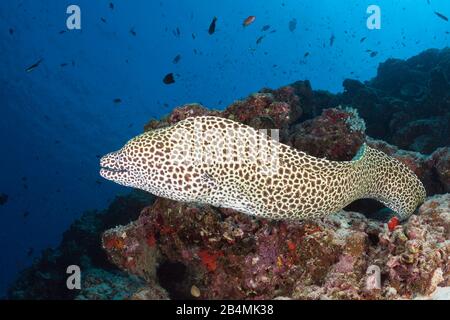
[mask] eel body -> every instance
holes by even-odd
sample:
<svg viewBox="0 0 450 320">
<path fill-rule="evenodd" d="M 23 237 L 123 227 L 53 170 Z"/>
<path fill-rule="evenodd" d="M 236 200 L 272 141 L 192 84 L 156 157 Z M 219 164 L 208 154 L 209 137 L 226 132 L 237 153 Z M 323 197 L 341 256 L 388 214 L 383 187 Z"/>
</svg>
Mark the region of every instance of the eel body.
<svg viewBox="0 0 450 320">
<path fill-rule="evenodd" d="M 316 218 L 339 211 L 355 200 L 363 198 L 376 199 L 393 210 L 403 219 L 409 217 L 424 200 L 426 195 L 423 184 L 407 166 L 383 153 L 364 144 L 352 161 L 332 161 L 314 157 L 278 142 L 267 135 L 248 126 L 221 117 L 197 117 L 184 120 L 172 126 L 147 132 L 132 139 L 121 149 L 106 155 L 100 160 L 100 175 L 121 185 L 142 189 L 158 196 L 180 201 L 204 204 L 233 209 L 254 216 L 276 219 L 305 219 Z"/>
</svg>

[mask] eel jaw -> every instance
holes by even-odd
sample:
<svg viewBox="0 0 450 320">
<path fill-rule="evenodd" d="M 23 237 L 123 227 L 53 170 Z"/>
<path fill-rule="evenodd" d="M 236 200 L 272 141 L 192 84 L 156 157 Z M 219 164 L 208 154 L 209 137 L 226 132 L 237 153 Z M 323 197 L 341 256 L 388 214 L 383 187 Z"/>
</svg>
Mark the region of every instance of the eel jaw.
<svg viewBox="0 0 450 320">
<path fill-rule="evenodd" d="M 106 155 L 100 159 L 100 175 L 104 178 L 112 181 L 119 182 L 129 174 L 129 170 L 118 164 L 119 163 L 118 158 L 119 158 L 118 153 L 114 152 Z"/>
</svg>

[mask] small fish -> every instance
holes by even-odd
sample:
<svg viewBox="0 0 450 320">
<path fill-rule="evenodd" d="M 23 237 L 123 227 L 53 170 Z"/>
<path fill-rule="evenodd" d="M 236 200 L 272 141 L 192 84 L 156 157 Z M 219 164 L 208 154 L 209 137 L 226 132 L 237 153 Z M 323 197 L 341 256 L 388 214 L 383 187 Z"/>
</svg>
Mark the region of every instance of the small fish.
<svg viewBox="0 0 450 320">
<path fill-rule="evenodd" d="M 116 104 L 119 104 L 123 101 L 119 98 L 117 98 L 112 101 Z"/>
<path fill-rule="evenodd" d="M 214 17 L 209 27 L 208 32 L 211 35 L 215 33 L 217 18 L 218 17 Z"/>
<path fill-rule="evenodd" d="M 256 44 L 260 44 L 261 42 L 265 37 L 265 35 L 260 36 L 256 41 Z"/>
<path fill-rule="evenodd" d="M 304 54 L 304 58 L 308 57 L 310 54 L 311 53 L 307 52 Z"/>
<path fill-rule="evenodd" d="M 399 224 L 399 220 L 396 216 L 392 217 L 389 221 L 387 225 L 388 225 L 389 232 L 390 230 L 391 232 L 395 230 L 395 229 Z"/>
<path fill-rule="evenodd" d="M 101 16 L 101 20 L 103 23 L 107 23 L 106 19 L 102 17 Z"/>
<path fill-rule="evenodd" d="M 297 21 L 294 17 L 289 23 L 289 30 L 292 32 L 294 32 L 297 26 Z"/>
<path fill-rule="evenodd" d="M 135 27 L 131 28 L 129 32 L 131 33 L 129 34 L 132 34 L 134 36 L 138 35 L 137 34 L 134 28 Z"/>
<path fill-rule="evenodd" d="M 193 40 L 194 39 L 195 40 L 196 39 L 196 35 L 197 34 L 193 33 L 191 35 Z"/>
<path fill-rule="evenodd" d="M 449 20 L 447 16 L 446 16 L 441 13 L 435 11 L 434 13 L 440 18 L 448 22 Z"/>
<path fill-rule="evenodd" d="M 39 59 L 38 61 L 27 68 L 26 69 L 25 71 L 29 73 L 30 72 L 31 72 L 35 69 L 42 63 L 43 59 L 43 58 Z"/>
<path fill-rule="evenodd" d="M 59 34 L 63 34 L 66 33 L 66 30 L 63 30 L 59 31 Z"/>
<path fill-rule="evenodd" d="M 333 33 L 330 38 L 330 47 L 332 47 L 334 43 L 335 39 L 335 35 Z"/>
<path fill-rule="evenodd" d="M 248 16 L 243 22 L 243 26 L 246 27 L 250 25 L 256 20 L 256 16 Z"/>
<path fill-rule="evenodd" d="M 9 28 L 9 34 L 12 35 L 14 34 L 14 29 L 13 28 Z"/>
<path fill-rule="evenodd" d="M 9 196 L 7 194 L 1 193 L 0 194 L 0 205 L 3 205 L 7 203 Z"/>
<path fill-rule="evenodd" d="M 176 64 L 181 60 L 181 55 L 179 54 L 176 56 L 175 57 L 173 60 L 173 63 Z"/>
<path fill-rule="evenodd" d="M 169 85 L 175 83 L 175 81 L 173 73 L 170 73 L 166 75 L 163 79 L 163 83 L 167 85 Z"/>
<path fill-rule="evenodd" d="M 65 67 L 69 64 L 67 63 L 62 63 L 61 62 L 60 67 Z"/>
<path fill-rule="evenodd" d="M 372 58 L 376 56 L 377 56 L 378 52 L 377 51 L 373 51 L 370 53 L 370 57 L 372 57 Z"/>
<path fill-rule="evenodd" d="M 360 43 L 364 42 L 365 41 L 367 37 L 363 37 L 360 39 Z"/>
<path fill-rule="evenodd" d="M 270 29 L 270 25 L 264 25 L 261 30 L 262 31 L 268 31 L 266 30 Z"/>
<path fill-rule="evenodd" d="M 110 2 L 109 4 L 109 8 L 112 10 L 114 10 L 114 3 Z"/>
<path fill-rule="evenodd" d="M 25 211 L 23 214 L 23 218 L 27 218 L 30 214 L 30 212 L 29 211 Z"/>
</svg>

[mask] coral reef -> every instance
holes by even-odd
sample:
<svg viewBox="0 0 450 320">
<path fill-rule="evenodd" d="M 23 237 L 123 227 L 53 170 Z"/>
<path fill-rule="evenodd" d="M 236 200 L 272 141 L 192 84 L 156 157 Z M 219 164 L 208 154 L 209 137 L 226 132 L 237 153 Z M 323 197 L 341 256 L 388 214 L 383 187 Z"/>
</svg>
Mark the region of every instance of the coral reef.
<svg viewBox="0 0 450 320">
<path fill-rule="evenodd" d="M 292 128 L 288 143 L 295 148 L 305 152 L 315 157 L 326 158 L 330 160 L 351 160 L 363 143 L 365 138 L 365 124 L 354 109 L 334 109 L 325 109 L 322 113 L 322 115 L 311 120 L 308 120 Z"/>
<path fill-rule="evenodd" d="M 433 49 L 427 50 L 407 60 L 390 59 L 379 65 L 377 77 L 365 83 L 349 79 L 344 81 L 344 93 L 338 96 L 338 103 L 345 105 L 350 105 L 357 109 L 361 115 L 367 122 L 367 133 L 371 136 L 396 145 L 400 148 L 425 153 L 431 153 L 436 149 L 450 144 L 450 82 L 450 47 L 441 50 Z"/>
<path fill-rule="evenodd" d="M 381 140 L 376 140 L 368 138 L 367 140 L 369 145 L 382 151 L 406 164 L 410 169 L 414 171 L 424 184 L 427 191 L 427 194 L 432 195 L 439 193 L 443 193 L 450 192 L 450 147 L 446 147 L 438 149 L 430 155 L 424 155 L 417 152 L 402 150 Z"/>
<path fill-rule="evenodd" d="M 387 225 L 367 218 L 363 215 L 355 212 L 342 212 L 317 221 L 290 222 L 255 219 L 230 210 L 184 204 L 165 199 L 157 199 L 154 205 L 143 210 L 138 220 L 128 225 L 107 231 L 103 237 L 103 245 L 111 259 L 122 269 L 129 273 L 142 276 L 152 283 L 162 278 L 172 298 L 196 298 L 191 294 L 193 286 L 199 299 L 270 299 L 278 297 L 288 297 L 296 299 L 388 299 L 411 298 L 431 294 L 440 286 L 450 286 L 449 252 L 450 248 L 450 194 L 430 197 L 409 221 L 390 230 Z M 163 275 L 176 269 L 177 277 Z M 376 280 L 377 268 L 380 278 Z"/>
<path fill-rule="evenodd" d="M 231 105 L 224 110 L 210 110 L 198 104 L 188 104 L 175 109 L 161 120 L 151 120 L 145 127 L 146 131 L 167 126 L 192 116 L 213 115 L 239 121 L 258 129 L 280 128 L 280 141 L 315 156 L 339 161 L 351 160 L 364 142 L 396 158 L 411 168 L 426 186 L 428 199 L 409 220 L 402 222 L 391 218 L 392 212 L 369 200 L 358 201 L 336 214 L 319 220 L 298 222 L 257 219 L 230 210 L 181 203 L 159 198 L 155 200 L 136 194 L 119 198 L 104 212 L 89 212 L 76 221 L 66 233 L 60 247 L 46 251 L 30 268 L 24 270 L 9 292 L 10 299 L 240 299 L 438 299 L 448 297 L 450 284 L 450 128 L 450 49 L 426 51 L 407 60 L 391 59 L 379 65 L 377 77 L 364 83 L 349 79 L 343 81 L 344 92 L 340 94 L 312 90 L 309 81 L 299 81 L 277 90 L 265 89 Z M 75 292 L 65 289 L 65 267 L 76 263 L 84 270 L 83 289 Z"/>
<path fill-rule="evenodd" d="M 22 271 L 15 283 L 9 288 L 8 297 L 12 299 L 73 299 L 78 295 L 93 298 L 95 293 L 87 286 L 82 286 L 86 293 L 81 293 L 74 290 L 68 290 L 66 284 L 67 275 L 66 268 L 70 265 L 78 265 L 82 271 L 82 281 L 84 274 L 89 275 L 88 279 L 84 279 L 84 285 L 91 286 L 96 286 L 102 281 L 106 284 L 102 287 L 105 294 L 104 298 L 124 297 L 124 293 L 114 293 L 113 285 L 119 280 L 130 287 L 134 283 L 140 284 L 134 279 L 129 279 L 129 275 L 118 271 L 116 267 L 110 263 L 100 245 L 102 232 L 119 224 L 125 224 L 137 218 L 142 209 L 152 203 L 154 197 L 140 192 L 134 192 L 129 195 L 117 197 L 111 204 L 108 209 L 101 212 L 91 211 L 84 214 L 72 224 L 70 228 L 64 233 L 62 241 L 58 248 L 45 250 L 32 266 Z M 126 292 L 128 296 L 133 292 Z"/>
</svg>

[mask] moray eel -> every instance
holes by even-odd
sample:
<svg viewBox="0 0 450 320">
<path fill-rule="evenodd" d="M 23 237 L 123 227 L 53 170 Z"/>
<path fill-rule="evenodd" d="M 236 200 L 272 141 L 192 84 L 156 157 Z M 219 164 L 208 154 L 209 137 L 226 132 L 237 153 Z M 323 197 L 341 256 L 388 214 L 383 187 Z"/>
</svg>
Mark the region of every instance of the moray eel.
<svg viewBox="0 0 450 320">
<path fill-rule="evenodd" d="M 376 199 L 397 213 L 402 220 L 408 218 L 427 196 L 423 184 L 407 166 L 383 153 L 364 144 L 352 161 L 332 161 L 314 157 L 276 141 L 267 134 L 228 119 L 206 116 L 185 119 L 172 126 L 144 133 L 132 139 L 120 150 L 106 155 L 100 160 L 101 176 L 122 185 L 142 189 L 158 196 L 178 201 L 212 205 L 218 207 L 230 208 L 253 216 L 276 219 L 305 219 L 316 218 L 337 212 L 355 200 L 363 198 Z"/>
</svg>

